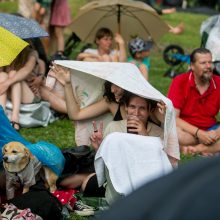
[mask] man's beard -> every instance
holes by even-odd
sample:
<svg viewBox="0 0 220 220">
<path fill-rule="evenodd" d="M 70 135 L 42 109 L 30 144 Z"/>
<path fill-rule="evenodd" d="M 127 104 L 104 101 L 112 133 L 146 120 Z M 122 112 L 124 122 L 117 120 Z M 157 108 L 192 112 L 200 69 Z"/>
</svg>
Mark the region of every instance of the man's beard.
<svg viewBox="0 0 220 220">
<path fill-rule="evenodd" d="M 205 73 L 204 72 L 200 78 L 200 80 L 204 83 L 205 83 L 209 82 L 213 75 L 214 74 L 210 74 L 206 72 Z"/>
</svg>

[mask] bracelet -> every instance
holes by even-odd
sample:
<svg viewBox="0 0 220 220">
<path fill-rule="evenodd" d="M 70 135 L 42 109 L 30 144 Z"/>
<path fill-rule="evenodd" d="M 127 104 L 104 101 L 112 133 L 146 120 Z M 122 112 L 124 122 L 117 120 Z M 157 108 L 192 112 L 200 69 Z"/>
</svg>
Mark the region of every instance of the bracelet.
<svg viewBox="0 0 220 220">
<path fill-rule="evenodd" d="M 196 139 L 198 139 L 198 132 L 200 129 L 198 127 L 197 129 L 194 136 L 195 136 Z"/>
</svg>

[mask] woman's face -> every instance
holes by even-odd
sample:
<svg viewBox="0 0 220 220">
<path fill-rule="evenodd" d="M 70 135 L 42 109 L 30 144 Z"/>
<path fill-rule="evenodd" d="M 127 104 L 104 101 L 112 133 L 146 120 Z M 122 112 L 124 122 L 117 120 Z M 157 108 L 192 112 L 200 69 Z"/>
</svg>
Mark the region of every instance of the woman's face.
<svg viewBox="0 0 220 220">
<path fill-rule="evenodd" d="M 116 102 L 119 102 L 122 97 L 124 93 L 124 90 L 122 88 L 117 86 L 118 85 L 112 84 L 111 87 L 111 92 L 114 94 Z"/>
<path fill-rule="evenodd" d="M 111 36 L 106 36 L 96 41 L 97 44 L 99 48 L 107 52 L 108 52 L 110 51 L 112 46 L 112 42 L 113 40 Z"/>
</svg>

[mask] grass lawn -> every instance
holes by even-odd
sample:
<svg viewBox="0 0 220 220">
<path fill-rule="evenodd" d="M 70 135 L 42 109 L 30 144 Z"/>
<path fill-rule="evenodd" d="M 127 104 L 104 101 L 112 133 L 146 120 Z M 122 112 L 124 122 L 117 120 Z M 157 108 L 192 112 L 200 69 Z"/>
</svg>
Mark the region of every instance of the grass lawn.
<svg viewBox="0 0 220 220">
<path fill-rule="evenodd" d="M 169 67 L 164 61 L 162 57 L 162 53 L 165 47 L 171 44 L 176 44 L 182 47 L 187 55 L 189 53 L 193 50 L 192 49 L 200 46 L 200 40 L 201 40 L 199 32 L 200 27 L 201 23 L 208 17 L 205 15 L 194 14 L 186 13 L 177 13 L 169 15 L 163 15 L 162 19 L 163 19 L 168 23 L 175 26 L 180 22 L 183 22 L 185 25 L 185 31 L 182 35 L 178 35 L 168 34 L 163 37 L 156 47 L 152 50 L 151 57 L 150 83 L 163 93 L 165 95 L 166 95 L 171 79 L 163 76 L 165 72 Z M 64 119 L 55 122 L 46 127 L 34 128 L 26 129 L 22 129 L 21 133 L 28 141 L 35 142 L 40 140 L 44 140 L 53 143 L 61 148 L 75 145 L 74 138 L 74 130 L 73 125 L 70 120 Z M 8 2 L 0 3 L 0 12 L 16 12 L 17 8 L 17 1 L 13 2 Z M 76 15 L 78 8 L 86 2 L 86 0 L 69 0 L 73 17 Z M 86 219 L 81 217 L 74 215 L 70 219 Z M 183 158 L 183 161 L 187 161 L 190 157 L 188 158 Z M 67 34 L 71 32 L 70 30 L 67 30 Z"/>
</svg>

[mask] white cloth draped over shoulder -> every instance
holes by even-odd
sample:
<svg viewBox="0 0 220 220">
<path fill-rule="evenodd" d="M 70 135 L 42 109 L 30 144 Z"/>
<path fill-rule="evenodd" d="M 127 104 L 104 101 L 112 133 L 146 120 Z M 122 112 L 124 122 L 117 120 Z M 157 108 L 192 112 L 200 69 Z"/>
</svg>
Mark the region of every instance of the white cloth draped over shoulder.
<svg viewBox="0 0 220 220">
<path fill-rule="evenodd" d="M 100 85 L 102 86 L 102 81 L 106 80 L 111 82 L 124 89 L 140 96 L 146 98 L 158 101 L 162 100 L 166 105 L 166 112 L 164 126 L 164 133 L 163 148 L 167 154 L 179 160 L 180 158 L 179 146 L 176 129 L 175 112 L 171 101 L 161 93 L 148 82 L 144 78 L 137 67 L 133 64 L 129 63 L 109 62 L 96 62 L 74 61 L 56 61 L 54 62 L 60 65 L 72 69 L 72 81 L 74 84 L 74 79 L 77 78 L 82 80 L 89 78 L 88 85 L 94 81 L 98 80 L 93 89 L 93 93 L 95 93 Z M 80 106 L 83 107 L 81 100 Z M 87 105 L 92 104 L 87 102 Z M 91 95 L 90 93 L 87 95 Z"/>
<path fill-rule="evenodd" d="M 166 154 L 163 150 L 161 138 L 157 137 L 136 135 L 124 133 L 115 132 L 106 136 L 96 154 L 95 161 L 95 168 L 99 185 L 103 185 L 106 180 L 106 173 L 105 166 L 107 167 L 110 179 L 114 188 L 118 193 L 123 195 L 127 195 L 141 186 L 150 181 L 161 176 L 166 174 L 172 170 L 172 166 Z"/>
</svg>

